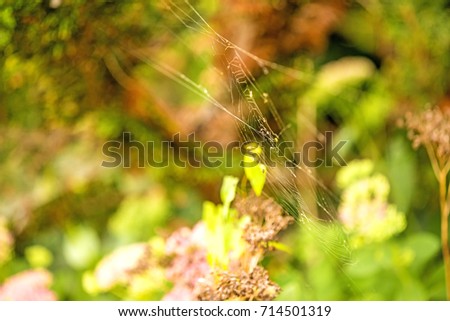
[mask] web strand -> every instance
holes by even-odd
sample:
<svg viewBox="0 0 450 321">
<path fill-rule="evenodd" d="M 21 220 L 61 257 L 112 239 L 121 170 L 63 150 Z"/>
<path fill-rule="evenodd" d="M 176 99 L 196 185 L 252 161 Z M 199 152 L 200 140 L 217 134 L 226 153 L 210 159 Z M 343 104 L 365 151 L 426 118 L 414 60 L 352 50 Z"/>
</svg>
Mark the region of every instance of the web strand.
<svg viewBox="0 0 450 321">
<path fill-rule="evenodd" d="M 211 95 L 207 87 L 196 82 L 182 72 L 177 70 L 162 62 L 149 58 L 144 51 L 134 53 L 137 57 L 158 71 L 232 117 L 238 125 L 239 133 L 243 142 L 257 142 L 271 149 L 270 155 L 262 155 L 261 162 L 265 164 L 275 163 L 275 167 L 268 167 L 267 182 L 267 192 L 278 201 L 288 213 L 296 218 L 297 222 L 303 226 L 316 238 L 329 254 L 344 263 L 349 263 L 351 252 L 344 232 L 338 224 L 331 223 L 336 217 L 335 205 L 336 197 L 323 183 L 316 178 L 311 170 L 302 164 L 296 164 L 288 168 L 286 164 L 293 164 L 292 151 L 281 152 L 280 144 L 285 133 L 277 133 L 271 127 L 263 111 L 267 110 L 270 116 L 275 122 L 277 129 L 282 131 L 286 128 L 278 111 L 269 94 L 261 90 L 256 79 L 245 63 L 242 55 L 254 60 L 263 71 L 263 75 L 267 75 L 270 70 L 275 70 L 295 79 L 307 82 L 307 75 L 297 70 L 264 60 L 237 46 L 215 31 L 192 6 L 188 1 L 178 4 L 172 1 L 165 1 L 166 9 L 189 30 L 198 35 L 206 36 L 211 42 L 214 53 L 225 66 L 224 73 L 215 70 L 219 78 L 226 78 L 220 83 L 225 84 L 228 94 L 228 99 L 224 99 Z M 299 190 L 297 172 L 304 174 L 302 184 L 314 194 L 316 205 L 325 219 L 311 215 L 313 211 L 307 203 Z M 335 227 L 337 237 L 331 238 L 323 235 L 324 223 Z M 278 155 L 274 160 L 271 156 Z"/>
</svg>

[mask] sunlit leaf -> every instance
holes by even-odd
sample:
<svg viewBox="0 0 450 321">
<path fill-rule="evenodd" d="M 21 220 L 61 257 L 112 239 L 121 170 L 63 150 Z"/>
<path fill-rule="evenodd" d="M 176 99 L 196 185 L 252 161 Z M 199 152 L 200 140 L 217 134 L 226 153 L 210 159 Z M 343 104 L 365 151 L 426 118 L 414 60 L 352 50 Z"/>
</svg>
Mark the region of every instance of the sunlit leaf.
<svg viewBox="0 0 450 321">
<path fill-rule="evenodd" d="M 43 267 L 47 267 L 51 265 L 53 261 L 53 256 L 51 252 L 46 248 L 44 246 L 36 245 L 32 245 L 34 246 L 30 246 L 25 249 L 25 257 L 32 267 L 36 268 Z"/>
<path fill-rule="evenodd" d="M 222 202 L 225 206 L 229 206 L 230 203 L 234 200 L 236 193 L 236 189 L 239 179 L 235 177 L 229 176 L 225 176 L 221 187 L 220 194 Z"/>
</svg>

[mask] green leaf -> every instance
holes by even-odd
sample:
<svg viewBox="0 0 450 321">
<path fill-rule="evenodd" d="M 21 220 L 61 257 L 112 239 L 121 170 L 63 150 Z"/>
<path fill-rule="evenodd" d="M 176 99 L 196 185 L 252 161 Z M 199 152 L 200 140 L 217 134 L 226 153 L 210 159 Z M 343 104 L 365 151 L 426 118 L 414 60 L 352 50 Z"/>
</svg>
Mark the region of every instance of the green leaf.
<svg viewBox="0 0 450 321">
<path fill-rule="evenodd" d="M 123 244 L 137 241 L 146 240 L 153 236 L 155 227 L 162 225 L 166 220 L 169 214 L 170 205 L 167 200 L 164 190 L 154 189 L 142 195 L 138 194 L 134 195 L 132 194 L 123 199 L 118 209 L 110 219 L 108 223 L 108 228 L 115 237 Z"/>
<path fill-rule="evenodd" d="M 259 159 L 262 153 L 262 148 L 258 143 L 252 142 L 245 145 L 245 153 L 243 159 L 243 165 L 245 174 L 251 185 L 254 191 L 257 196 L 261 195 L 266 179 L 267 169 L 265 165 L 260 163 Z"/>
<path fill-rule="evenodd" d="M 236 189 L 239 179 L 235 177 L 231 176 L 225 176 L 222 184 L 220 193 L 221 199 L 223 203 L 227 208 L 234 199 L 236 194 Z"/>
<path fill-rule="evenodd" d="M 249 180 L 252 187 L 256 195 L 259 196 L 261 195 L 265 182 L 266 178 L 267 170 L 266 166 L 262 164 L 257 164 L 256 166 L 252 167 L 247 167 L 244 169 L 246 176 Z"/>
<path fill-rule="evenodd" d="M 88 267 L 97 259 L 100 249 L 100 241 L 95 230 L 87 226 L 74 226 L 69 229 L 66 234 L 62 245 L 63 247 L 63 254 L 68 265 L 76 269 L 84 269 Z"/>
<path fill-rule="evenodd" d="M 32 245 L 34 246 L 30 246 L 25 249 L 25 257 L 32 267 L 37 268 L 43 268 L 47 267 L 51 265 L 53 261 L 53 256 L 51 252 L 46 248 L 44 246 L 38 245 Z"/>
<path fill-rule="evenodd" d="M 414 254 L 414 258 L 410 268 L 411 271 L 418 274 L 425 268 L 426 264 L 438 254 L 440 249 L 440 242 L 438 237 L 432 233 L 422 232 L 410 236 L 406 239 L 404 244 L 407 249 L 411 249 Z"/>
<path fill-rule="evenodd" d="M 287 253 L 290 254 L 292 254 L 292 249 L 288 246 L 285 244 L 279 242 L 271 241 L 269 242 L 269 246 L 271 246 L 276 249 Z"/>
<path fill-rule="evenodd" d="M 410 208 L 414 191 L 416 187 L 417 175 L 418 169 L 417 171 L 416 157 L 406 141 L 400 137 L 397 137 L 389 144 L 386 162 L 389 177 L 391 184 L 392 195 L 394 200 L 400 211 L 404 212 L 408 212 Z"/>
<path fill-rule="evenodd" d="M 202 218 L 205 223 L 207 231 L 214 231 L 214 229 L 216 222 L 216 207 L 214 203 L 207 201 L 206 200 L 203 204 Z"/>
<path fill-rule="evenodd" d="M 225 240 L 225 229 L 223 216 L 218 214 L 223 212 L 223 207 L 219 205 L 217 206 L 210 202 L 207 201 L 203 203 L 203 219 L 205 223 L 206 227 L 207 255 L 207 261 L 210 266 L 216 266 L 218 265 L 225 269 L 228 264 L 228 259 L 226 255 Z"/>
<path fill-rule="evenodd" d="M 82 284 L 83 288 L 88 294 L 92 295 L 96 295 L 101 292 L 97 283 L 96 278 L 93 272 L 91 271 L 87 271 L 83 273 L 82 278 Z"/>
</svg>

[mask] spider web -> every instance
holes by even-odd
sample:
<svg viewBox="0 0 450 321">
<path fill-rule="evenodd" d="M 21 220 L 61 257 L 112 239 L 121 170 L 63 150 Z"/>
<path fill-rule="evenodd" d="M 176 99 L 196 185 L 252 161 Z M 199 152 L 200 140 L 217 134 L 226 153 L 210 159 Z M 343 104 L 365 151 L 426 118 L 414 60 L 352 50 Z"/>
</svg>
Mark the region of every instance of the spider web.
<svg viewBox="0 0 450 321">
<path fill-rule="evenodd" d="M 314 171 L 302 164 L 293 161 L 293 149 L 279 148 L 290 138 L 285 130 L 288 126 L 283 121 L 269 93 L 262 90 L 245 61 L 252 60 L 260 70 L 262 75 L 267 75 L 272 72 L 278 72 L 298 81 L 308 82 L 308 74 L 296 69 L 283 66 L 260 58 L 233 43 L 215 31 L 188 1 L 164 1 L 163 6 L 167 15 L 182 24 L 185 30 L 195 35 L 201 35 L 212 49 L 212 55 L 224 68 L 213 67 L 213 71 L 216 76 L 215 81 L 207 84 L 194 80 L 196 76 L 177 69 L 164 61 L 164 57 L 154 57 L 146 51 L 136 51 L 135 55 L 158 71 L 187 89 L 234 119 L 242 142 L 258 142 L 264 149 L 259 161 L 267 165 L 267 177 L 265 192 L 272 197 L 307 231 L 320 243 L 327 253 L 343 263 L 351 264 L 351 251 L 345 234 L 341 226 L 335 222 L 337 198 L 315 175 Z M 302 190 L 308 190 L 315 197 L 313 208 L 305 198 Z M 188 48 L 193 46 L 173 31 L 172 34 L 179 43 Z M 205 64 L 211 69 L 211 59 L 198 54 L 195 59 L 205 59 Z M 304 126 L 315 127 L 315 125 L 307 122 Z M 302 189 L 298 188 L 300 177 Z M 323 232 L 326 225 L 328 233 Z"/>
</svg>

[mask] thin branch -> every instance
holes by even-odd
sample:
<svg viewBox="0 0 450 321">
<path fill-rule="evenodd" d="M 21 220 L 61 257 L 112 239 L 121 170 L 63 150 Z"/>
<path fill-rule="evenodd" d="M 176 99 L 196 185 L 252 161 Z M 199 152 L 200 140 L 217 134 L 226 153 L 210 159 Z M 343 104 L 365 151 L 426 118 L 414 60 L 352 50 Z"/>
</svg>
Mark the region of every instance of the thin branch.
<svg viewBox="0 0 450 321">
<path fill-rule="evenodd" d="M 447 176 L 450 171 L 450 161 L 447 161 L 443 167 L 443 170 L 442 170 L 445 174 L 443 175 Z"/>
<path fill-rule="evenodd" d="M 447 183 L 446 180 L 447 176 L 445 172 L 442 170 L 438 179 L 439 185 L 440 204 L 441 214 L 441 233 L 442 253 L 444 261 L 446 284 L 447 299 L 450 299 L 450 251 L 448 241 L 448 226 L 449 210 L 446 197 L 448 196 L 446 188 Z"/>
<path fill-rule="evenodd" d="M 105 56 L 104 55 L 103 59 L 107 68 L 113 77 L 118 83 L 118 84 L 124 88 L 128 89 L 130 88 L 130 84 L 134 82 L 135 81 L 132 77 L 128 76 L 124 70 L 122 68 L 116 58 L 116 57 L 111 54 L 109 54 Z"/>
<path fill-rule="evenodd" d="M 428 155 L 433 169 L 433 171 L 438 181 L 440 180 L 441 170 L 440 170 L 437 158 L 433 150 L 431 145 L 427 143 L 424 144 Z"/>
<path fill-rule="evenodd" d="M 447 188 L 447 208 L 450 208 L 450 181 Z"/>
</svg>

